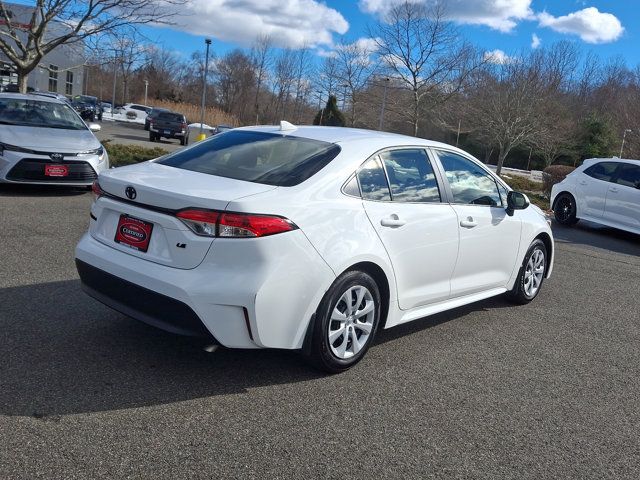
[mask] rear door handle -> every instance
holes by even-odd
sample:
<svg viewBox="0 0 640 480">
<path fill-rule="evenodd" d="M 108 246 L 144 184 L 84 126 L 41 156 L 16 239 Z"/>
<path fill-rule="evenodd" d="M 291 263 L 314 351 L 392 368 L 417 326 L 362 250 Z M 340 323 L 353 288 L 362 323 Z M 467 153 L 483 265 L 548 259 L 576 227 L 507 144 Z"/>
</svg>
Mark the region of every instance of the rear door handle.
<svg viewBox="0 0 640 480">
<path fill-rule="evenodd" d="M 581 186 L 582 185 L 587 185 L 587 181 L 583 180 L 579 182 Z"/>
<path fill-rule="evenodd" d="M 614 187 L 613 187 L 609 189 L 610 192 L 617 193 L 619 191 L 618 188 Z"/>
<path fill-rule="evenodd" d="M 401 227 L 407 223 L 403 220 L 400 220 L 398 216 L 399 215 L 393 214 L 392 215 L 386 218 L 384 218 L 380 220 L 380 224 L 385 227 L 389 227 L 396 228 Z"/>
<path fill-rule="evenodd" d="M 467 219 L 460 221 L 460 226 L 466 228 L 473 228 L 477 226 L 478 224 L 470 215 Z"/>
</svg>

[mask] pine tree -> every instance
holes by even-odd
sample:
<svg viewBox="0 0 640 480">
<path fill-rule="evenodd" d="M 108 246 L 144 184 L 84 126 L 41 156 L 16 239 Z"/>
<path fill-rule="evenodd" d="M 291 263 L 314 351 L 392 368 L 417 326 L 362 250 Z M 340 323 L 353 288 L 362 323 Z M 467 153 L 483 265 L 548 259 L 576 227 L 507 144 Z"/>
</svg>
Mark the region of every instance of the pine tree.
<svg viewBox="0 0 640 480">
<path fill-rule="evenodd" d="M 337 107 L 337 99 L 333 94 L 329 98 L 325 107 L 317 113 L 313 121 L 313 125 L 334 126 L 344 127 L 346 123 L 344 115 Z"/>
</svg>

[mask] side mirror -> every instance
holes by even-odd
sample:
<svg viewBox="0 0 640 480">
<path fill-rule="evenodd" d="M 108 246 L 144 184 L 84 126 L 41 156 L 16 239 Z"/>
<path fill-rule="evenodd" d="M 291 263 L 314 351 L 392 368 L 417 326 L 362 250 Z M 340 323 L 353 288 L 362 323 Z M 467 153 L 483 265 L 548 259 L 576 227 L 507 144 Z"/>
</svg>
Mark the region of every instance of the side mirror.
<svg viewBox="0 0 640 480">
<path fill-rule="evenodd" d="M 97 132 L 101 130 L 101 126 L 100 125 L 95 123 L 92 123 L 88 125 L 89 129 L 93 132 Z"/>
<path fill-rule="evenodd" d="M 507 205 L 506 212 L 509 216 L 513 216 L 515 210 L 524 210 L 531 204 L 528 198 L 525 194 L 520 192 L 510 191 L 507 196 Z"/>
</svg>

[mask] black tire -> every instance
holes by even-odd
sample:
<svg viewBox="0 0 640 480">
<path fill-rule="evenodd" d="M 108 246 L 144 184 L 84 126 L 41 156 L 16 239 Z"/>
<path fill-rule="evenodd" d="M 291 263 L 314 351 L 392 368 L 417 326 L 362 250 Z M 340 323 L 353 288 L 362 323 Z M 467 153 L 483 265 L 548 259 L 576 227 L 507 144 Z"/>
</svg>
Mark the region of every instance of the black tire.
<svg viewBox="0 0 640 480">
<path fill-rule="evenodd" d="M 150 132 L 149 137 L 150 142 L 155 142 L 156 140 L 156 135 L 152 132 Z"/>
<path fill-rule="evenodd" d="M 149 131 L 150 129 L 150 122 L 147 120 L 145 120 L 144 129 L 145 131 Z"/>
<path fill-rule="evenodd" d="M 308 359 L 316 368 L 329 373 L 339 373 L 350 368 L 361 360 L 374 340 L 380 319 L 381 305 L 381 300 L 378 286 L 371 276 L 361 271 L 348 271 L 339 277 L 325 294 L 316 312 Z M 351 297 L 351 308 L 355 307 L 357 312 L 362 312 L 358 320 L 353 320 L 354 315 L 348 315 L 348 307 L 343 297 Z M 334 309 L 344 313 L 345 321 L 331 319 Z M 364 343 L 357 349 L 352 339 L 353 334 L 358 341 L 364 339 Z M 331 345 L 329 338 L 331 327 L 337 335 Z M 359 292 L 363 292 L 360 304 L 355 305 Z M 344 346 L 342 359 L 336 352 Z M 372 304 L 374 309 L 369 313 L 364 313 Z M 369 334 L 364 330 L 365 326 L 369 329 Z M 340 334 L 339 330 L 343 329 L 344 333 Z"/>
<path fill-rule="evenodd" d="M 576 217 L 576 203 L 575 198 L 570 194 L 566 192 L 562 193 L 556 198 L 554 206 L 554 215 L 557 222 L 563 225 L 568 225 L 568 226 L 576 224 L 579 220 Z"/>
<path fill-rule="evenodd" d="M 507 298 L 514 303 L 522 305 L 531 302 L 539 293 L 543 283 L 547 270 L 547 250 L 543 241 L 536 238 L 529 248 L 525 256 L 517 277 L 516 281 L 512 290 L 507 293 Z M 534 279 L 532 275 L 533 271 L 540 262 L 540 251 L 542 255 L 541 265 L 543 269 L 540 276 L 537 272 Z M 532 282 L 539 281 L 537 288 L 533 289 L 527 287 L 528 279 Z"/>
<path fill-rule="evenodd" d="M 186 137 L 181 137 L 180 139 L 180 143 L 182 146 L 186 145 Z"/>
</svg>

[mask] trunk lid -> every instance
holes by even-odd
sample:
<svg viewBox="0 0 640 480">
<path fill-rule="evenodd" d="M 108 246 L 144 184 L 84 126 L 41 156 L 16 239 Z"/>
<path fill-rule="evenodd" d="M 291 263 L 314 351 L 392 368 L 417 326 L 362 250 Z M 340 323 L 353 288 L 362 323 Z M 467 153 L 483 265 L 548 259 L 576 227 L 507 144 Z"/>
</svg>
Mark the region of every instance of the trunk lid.
<svg viewBox="0 0 640 480">
<path fill-rule="evenodd" d="M 95 239 L 115 249 L 146 260 L 181 269 L 193 269 L 202 262 L 214 239 L 196 235 L 175 216 L 175 211 L 191 207 L 218 210 L 225 210 L 230 201 L 272 190 L 277 187 L 231 179 L 175 168 L 151 162 L 112 169 L 100 175 L 98 180 L 102 189 L 107 195 L 99 198 L 92 208 L 92 215 L 97 219 L 91 223 L 90 233 Z M 123 230 L 126 237 L 136 239 L 130 235 L 143 237 L 144 243 L 130 242 L 122 237 Z"/>
</svg>

